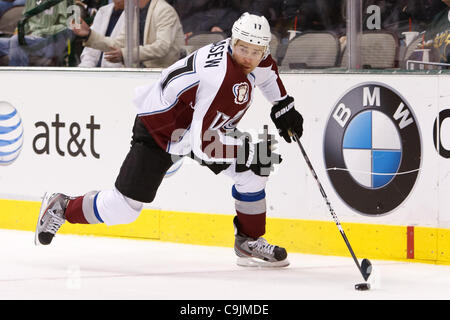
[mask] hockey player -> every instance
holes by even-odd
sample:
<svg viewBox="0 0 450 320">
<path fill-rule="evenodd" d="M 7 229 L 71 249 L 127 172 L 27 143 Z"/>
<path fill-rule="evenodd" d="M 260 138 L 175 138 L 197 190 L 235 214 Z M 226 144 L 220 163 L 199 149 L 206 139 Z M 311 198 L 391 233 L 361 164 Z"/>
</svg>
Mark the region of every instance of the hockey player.
<svg viewBox="0 0 450 320">
<path fill-rule="evenodd" d="M 103 223 L 110 225 L 131 223 L 138 217 L 145 203 L 152 202 L 167 170 L 171 167 L 177 156 L 192 156 L 217 174 L 222 172 L 233 179 L 232 195 L 235 200 L 236 215 L 233 221 L 235 228 L 235 250 L 238 265 L 253 266 L 283 267 L 289 265 L 285 248 L 270 244 L 262 237 L 265 233 L 266 211 L 265 187 L 270 171 L 282 159 L 276 154 L 270 152 L 271 139 L 266 137 L 256 144 L 246 135 L 237 137 L 235 128 L 252 102 L 255 86 L 259 88 L 267 99 L 273 103 L 271 117 L 280 134 L 287 142 L 291 142 L 291 134 L 296 133 L 300 138 L 303 130 L 303 117 L 294 109 L 294 99 L 288 95 L 278 73 L 276 64 L 269 52 L 269 44 L 271 37 L 270 27 L 265 17 L 244 13 L 233 25 L 231 38 L 203 47 L 164 70 L 156 83 L 142 88 L 138 88 L 135 102 L 138 111 L 133 130 L 131 148 L 122 165 L 114 187 L 110 190 L 92 191 L 78 197 L 72 197 L 59 193 L 44 195 L 36 229 L 35 244 L 50 244 L 56 232 L 64 222 L 88 224 Z"/>
</svg>

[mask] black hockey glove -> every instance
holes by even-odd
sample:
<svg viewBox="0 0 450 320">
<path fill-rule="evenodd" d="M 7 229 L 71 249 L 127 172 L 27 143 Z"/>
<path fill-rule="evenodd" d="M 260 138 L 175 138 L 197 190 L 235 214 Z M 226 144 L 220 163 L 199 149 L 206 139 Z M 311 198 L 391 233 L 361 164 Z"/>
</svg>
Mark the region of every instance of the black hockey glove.
<svg viewBox="0 0 450 320">
<path fill-rule="evenodd" d="M 291 96 L 287 96 L 284 100 L 279 101 L 278 103 L 273 106 L 270 114 L 271 118 L 275 125 L 278 130 L 279 134 L 289 143 L 291 142 L 291 137 L 289 131 L 296 134 L 300 138 L 303 132 L 303 118 L 299 112 L 294 108 L 294 100 Z"/>
<path fill-rule="evenodd" d="M 238 153 L 236 161 L 236 172 L 244 172 L 248 170 L 253 171 L 256 175 L 263 176 L 269 176 L 270 172 L 273 171 L 274 164 L 278 164 L 281 163 L 282 159 L 280 155 L 271 151 L 271 147 L 277 142 L 273 140 L 273 135 L 268 135 L 266 130 L 265 135 L 259 136 L 264 140 L 255 144 L 251 143 L 249 137 L 244 137 L 244 144 L 238 149 Z"/>
</svg>

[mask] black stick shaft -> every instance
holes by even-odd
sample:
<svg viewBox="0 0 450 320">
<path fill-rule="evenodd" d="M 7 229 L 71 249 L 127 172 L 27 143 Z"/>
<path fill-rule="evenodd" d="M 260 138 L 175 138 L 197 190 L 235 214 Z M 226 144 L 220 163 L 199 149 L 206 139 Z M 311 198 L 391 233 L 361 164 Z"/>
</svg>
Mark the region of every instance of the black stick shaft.
<svg viewBox="0 0 450 320">
<path fill-rule="evenodd" d="M 294 134 L 295 139 L 308 166 L 311 172 L 319 187 L 319 189 L 328 207 L 333 219 L 341 234 L 350 253 L 361 274 L 366 281 L 368 277 L 367 274 L 363 271 L 359 262 L 352 248 L 336 214 L 329 201 L 327 196 L 311 163 L 302 144 L 301 144 L 300 140 L 296 134 Z"/>
</svg>

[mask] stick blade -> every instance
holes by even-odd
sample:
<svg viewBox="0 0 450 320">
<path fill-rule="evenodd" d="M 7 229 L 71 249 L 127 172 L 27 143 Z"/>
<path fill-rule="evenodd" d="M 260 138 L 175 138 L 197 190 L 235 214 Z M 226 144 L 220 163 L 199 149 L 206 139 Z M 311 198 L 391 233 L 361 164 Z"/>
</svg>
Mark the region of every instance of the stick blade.
<svg viewBox="0 0 450 320">
<path fill-rule="evenodd" d="M 371 262 L 367 259 L 363 259 L 361 263 L 361 269 L 364 280 L 367 281 L 370 276 L 372 272 L 372 266 Z"/>
<path fill-rule="evenodd" d="M 355 285 L 355 290 L 361 291 L 365 291 L 370 290 L 371 287 L 369 283 L 360 283 Z"/>
</svg>

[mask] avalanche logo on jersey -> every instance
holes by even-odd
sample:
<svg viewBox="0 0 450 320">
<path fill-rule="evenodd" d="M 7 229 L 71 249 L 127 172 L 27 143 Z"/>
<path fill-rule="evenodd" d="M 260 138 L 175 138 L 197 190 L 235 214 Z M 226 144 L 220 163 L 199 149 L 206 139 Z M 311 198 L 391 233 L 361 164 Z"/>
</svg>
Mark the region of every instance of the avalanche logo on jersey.
<svg viewBox="0 0 450 320">
<path fill-rule="evenodd" d="M 327 124 L 324 137 L 323 151 L 328 176 L 337 193 L 347 205 L 361 214 L 374 216 L 388 213 L 395 209 L 408 197 L 416 182 L 421 164 L 421 142 L 420 131 L 412 110 L 409 105 L 397 92 L 381 83 L 366 83 L 357 86 L 349 90 L 336 104 L 332 111 Z"/>
<path fill-rule="evenodd" d="M 237 84 L 235 84 L 232 89 L 235 97 L 234 102 L 237 104 L 243 104 L 247 102 L 249 97 L 249 87 L 248 83 L 244 82 Z"/>
</svg>

